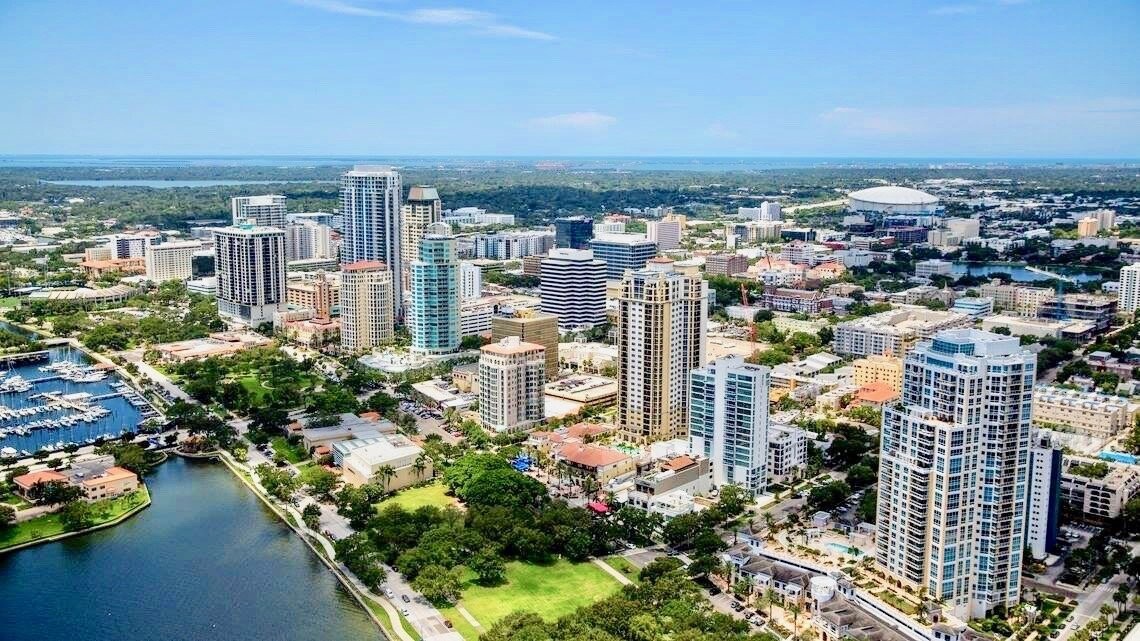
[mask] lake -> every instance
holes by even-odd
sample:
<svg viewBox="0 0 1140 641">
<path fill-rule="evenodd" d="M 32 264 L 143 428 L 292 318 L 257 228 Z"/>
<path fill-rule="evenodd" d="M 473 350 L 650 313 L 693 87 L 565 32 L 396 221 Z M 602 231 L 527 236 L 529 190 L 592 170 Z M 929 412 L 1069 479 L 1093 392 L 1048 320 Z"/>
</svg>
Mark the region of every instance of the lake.
<svg viewBox="0 0 1140 641">
<path fill-rule="evenodd" d="M 1042 282 L 1052 280 L 1047 276 L 1029 271 L 1022 264 L 982 263 L 973 263 L 955 262 L 951 270 L 955 275 L 988 276 L 996 274 L 1008 274 L 1015 282 Z M 1049 267 L 1045 270 L 1071 277 L 1079 282 L 1097 282 L 1105 279 L 1098 272 Z"/>
<path fill-rule="evenodd" d="M 0 608 L 0 637 L 16 641 L 98 640 L 119 641 L 337 641 L 382 639 L 379 630 L 311 550 L 221 464 L 189 461 L 174 457 L 146 478 L 154 504 L 120 525 L 101 531 L 0 556 L 0 585 L 4 585 Z"/>
</svg>

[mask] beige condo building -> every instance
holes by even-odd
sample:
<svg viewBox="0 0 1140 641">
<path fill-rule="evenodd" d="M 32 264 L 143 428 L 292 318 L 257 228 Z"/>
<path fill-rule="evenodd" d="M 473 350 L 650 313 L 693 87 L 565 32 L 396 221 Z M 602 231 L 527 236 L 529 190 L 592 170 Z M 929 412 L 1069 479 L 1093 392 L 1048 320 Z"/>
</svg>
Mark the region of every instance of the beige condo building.
<svg viewBox="0 0 1140 641">
<path fill-rule="evenodd" d="M 529 310 L 520 312 L 512 317 L 496 316 L 491 319 L 491 342 L 498 342 L 508 337 L 514 336 L 525 342 L 542 345 L 545 350 L 545 374 L 548 381 L 557 378 L 559 374 L 559 342 L 558 319 L 555 315 L 538 313 Z"/>
<path fill-rule="evenodd" d="M 401 213 L 402 235 L 402 244 L 401 251 L 404 268 L 408 269 L 411 264 L 419 259 L 419 247 L 429 225 L 440 221 L 442 214 L 441 201 L 434 187 L 420 185 L 411 187 L 408 193 L 408 198 L 403 204 Z"/>
<path fill-rule="evenodd" d="M 479 364 L 479 409 L 483 427 L 500 432 L 529 426 L 543 419 L 545 411 L 545 397 L 544 393 L 546 360 L 544 346 L 524 341 L 512 336 L 482 347 Z"/>
<path fill-rule="evenodd" d="M 878 355 L 874 355 L 858 359 L 853 362 L 855 384 L 862 387 L 875 382 L 886 383 L 895 393 L 900 393 L 902 388 L 903 374 L 903 362 L 901 358 Z"/>
<path fill-rule="evenodd" d="M 393 283 L 392 273 L 385 264 L 379 261 L 359 261 L 345 265 L 342 269 L 340 298 L 341 306 L 341 350 L 345 353 L 356 353 L 373 348 L 392 339 L 394 322 L 392 315 Z"/>
</svg>

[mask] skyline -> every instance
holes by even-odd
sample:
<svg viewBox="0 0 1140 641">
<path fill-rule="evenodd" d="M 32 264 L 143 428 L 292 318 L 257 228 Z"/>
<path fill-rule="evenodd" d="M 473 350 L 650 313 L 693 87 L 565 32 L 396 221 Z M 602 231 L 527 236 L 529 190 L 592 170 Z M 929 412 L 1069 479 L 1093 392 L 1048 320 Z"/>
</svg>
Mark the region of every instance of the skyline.
<svg viewBox="0 0 1140 641">
<path fill-rule="evenodd" d="M 1140 6 L 1123 2 L 1100 5 L 1095 12 L 1076 2 L 989 0 L 963 4 L 896 1 L 868 7 L 829 2 L 807 7 L 757 7 L 734 1 L 657 13 L 649 3 L 616 7 L 588 1 L 570 12 L 561 7 L 506 1 L 466 7 L 368 0 L 253 0 L 234 7 L 218 1 L 172 6 L 159 13 L 122 0 L 91 7 L 69 2 L 9 3 L 0 9 L 0 67 L 8 81 L 8 98 L 0 108 L 1 154 L 192 155 L 563 156 L 1133 158 L 1140 145 L 1140 68 L 1129 39 L 1140 22 Z"/>
</svg>

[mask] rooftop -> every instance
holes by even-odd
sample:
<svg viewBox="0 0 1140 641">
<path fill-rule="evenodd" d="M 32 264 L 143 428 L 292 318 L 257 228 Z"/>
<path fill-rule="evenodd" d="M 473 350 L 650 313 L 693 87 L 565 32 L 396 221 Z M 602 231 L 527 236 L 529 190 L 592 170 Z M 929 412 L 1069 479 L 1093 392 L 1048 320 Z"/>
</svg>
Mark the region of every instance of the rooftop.
<svg viewBox="0 0 1140 641">
<path fill-rule="evenodd" d="M 594 468 L 618 464 L 630 458 L 626 455 L 610 448 L 577 443 L 568 443 L 559 449 L 558 454 L 560 458 L 580 466 Z"/>
<path fill-rule="evenodd" d="M 932 195 L 915 189 L 894 185 L 869 188 L 849 193 L 849 199 L 882 204 L 899 205 L 920 205 L 937 204 L 940 200 Z"/>
</svg>

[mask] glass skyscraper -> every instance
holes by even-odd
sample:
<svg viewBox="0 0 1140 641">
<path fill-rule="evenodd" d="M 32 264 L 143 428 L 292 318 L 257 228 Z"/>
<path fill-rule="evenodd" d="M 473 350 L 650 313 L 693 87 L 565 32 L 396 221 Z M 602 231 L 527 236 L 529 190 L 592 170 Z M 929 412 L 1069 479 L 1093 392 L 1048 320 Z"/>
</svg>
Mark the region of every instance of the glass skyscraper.
<svg viewBox="0 0 1140 641">
<path fill-rule="evenodd" d="M 755 496 L 767 487 L 768 399 L 770 368 L 746 363 L 742 357 L 731 356 L 717 360 L 705 367 L 693 370 L 690 377 L 689 412 L 689 439 L 692 452 L 706 455 L 711 460 L 714 482 L 718 485 L 735 484 L 747 489 Z"/>
<path fill-rule="evenodd" d="M 428 234 L 420 242 L 419 259 L 410 265 L 411 298 L 408 314 L 408 327 L 411 333 L 413 351 L 425 354 L 444 354 L 458 351 L 460 344 L 460 269 L 455 238 L 448 236 Z"/>
</svg>

